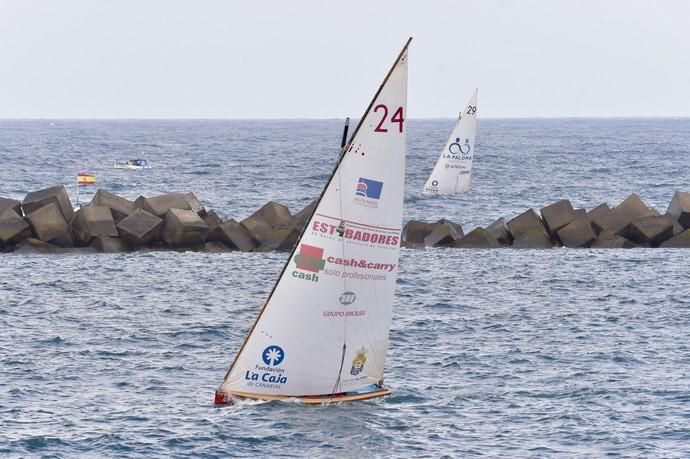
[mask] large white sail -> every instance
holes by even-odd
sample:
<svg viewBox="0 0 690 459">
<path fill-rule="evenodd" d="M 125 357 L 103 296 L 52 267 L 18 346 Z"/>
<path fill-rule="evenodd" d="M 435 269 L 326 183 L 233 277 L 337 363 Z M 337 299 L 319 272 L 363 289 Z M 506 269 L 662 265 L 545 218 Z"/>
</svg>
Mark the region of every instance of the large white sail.
<svg viewBox="0 0 690 459">
<path fill-rule="evenodd" d="M 469 191 L 476 132 L 477 91 L 476 89 L 467 106 L 461 114 L 435 166 L 422 191 L 423 195 L 448 194 L 461 193 Z"/>
<path fill-rule="evenodd" d="M 220 388 L 221 393 L 255 396 L 313 396 L 357 391 L 382 381 L 392 314 L 392 305 L 398 269 L 398 259 L 403 206 L 407 120 L 406 115 L 408 61 L 406 44 L 354 133 L 285 269 Z"/>
</svg>

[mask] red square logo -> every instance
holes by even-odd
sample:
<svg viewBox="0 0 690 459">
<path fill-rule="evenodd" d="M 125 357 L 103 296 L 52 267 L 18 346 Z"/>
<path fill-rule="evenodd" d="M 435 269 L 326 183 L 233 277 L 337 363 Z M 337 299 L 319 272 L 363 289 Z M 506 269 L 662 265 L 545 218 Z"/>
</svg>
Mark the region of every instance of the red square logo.
<svg viewBox="0 0 690 459">
<path fill-rule="evenodd" d="M 299 253 L 294 256 L 294 260 L 297 269 L 299 269 L 311 272 L 317 273 L 325 268 L 325 261 L 323 258 L 324 249 L 306 244 L 301 244 Z"/>
</svg>

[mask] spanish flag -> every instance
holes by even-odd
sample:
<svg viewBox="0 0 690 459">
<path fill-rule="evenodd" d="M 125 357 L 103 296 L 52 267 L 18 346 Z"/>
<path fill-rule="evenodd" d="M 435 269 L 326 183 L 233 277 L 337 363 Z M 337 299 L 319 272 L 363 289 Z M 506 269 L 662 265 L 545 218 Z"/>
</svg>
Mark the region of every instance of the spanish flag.
<svg viewBox="0 0 690 459">
<path fill-rule="evenodd" d="M 77 179 L 78 185 L 78 186 L 95 185 L 96 183 L 96 177 L 94 174 L 86 173 L 78 173 Z"/>
</svg>

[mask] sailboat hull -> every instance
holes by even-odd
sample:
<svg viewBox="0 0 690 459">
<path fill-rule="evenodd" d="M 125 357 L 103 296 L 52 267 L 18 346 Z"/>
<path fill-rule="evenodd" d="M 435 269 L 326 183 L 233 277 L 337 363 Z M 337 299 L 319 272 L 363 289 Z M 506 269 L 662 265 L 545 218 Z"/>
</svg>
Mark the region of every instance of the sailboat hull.
<svg viewBox="0 0 690 459">
<path fill-rule="evenodd" d="M 279 401 L 296 400 L 302 403 L 307 404 L 341 403 L 366 400 L 386 396 L 392 392 L 384 386 L 373 391 L 364 393 L 351 393 L 313 396 L 289 396 L 258 394 L 245 392 L 235 391 L 228 393 L 217 392 L 215 402 L 216 405 L 233 404 L 233 399 L 246 400 L 273 401 Z"/>
</svg>

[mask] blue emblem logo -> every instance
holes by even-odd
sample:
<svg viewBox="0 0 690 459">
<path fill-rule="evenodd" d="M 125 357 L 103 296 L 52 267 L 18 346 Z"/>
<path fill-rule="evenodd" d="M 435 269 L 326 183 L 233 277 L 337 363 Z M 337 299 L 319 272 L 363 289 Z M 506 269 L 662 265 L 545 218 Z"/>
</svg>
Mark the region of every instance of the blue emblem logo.
<svg viewBox="0 0 690 459">
<path fill-rule="evenodd" d="M 264 350 L 262 354 L 262 359 L 264 363 L 270 366 L 276 366 L 280 364 L 284 359 L 285 354 L 281 347 L 275 345 L 271 345 Z"/>
<path fill-rule="evenodd" d="M 454 142 L 450 144 L 448 149 L 451 154 L 459 155 L 460 154 L 467 155 L 470 151 L 471 147 L 469 144 L 469 138 L 465 138 L 464 144 L 460 144 L 461 140 L 458 136 Z"/>
<path fill-rule="evenodd" d="M 356 192 L 356 196 L 359 196 L 372 199 L 379 199 L 382 191 L 383 183 L 378 181 L 360 177 L 357 185 Z"/>
</svg>

